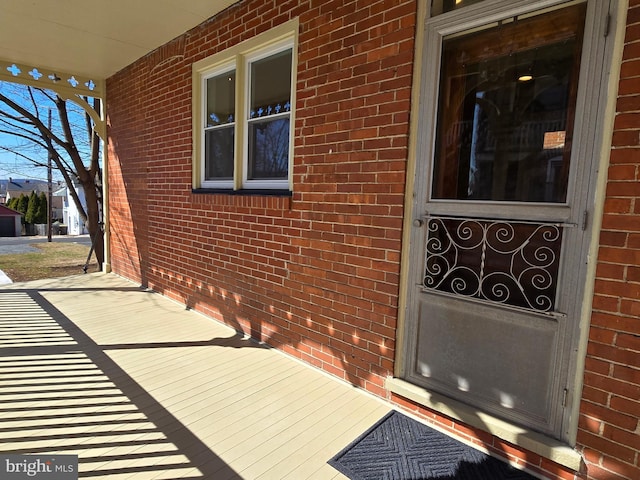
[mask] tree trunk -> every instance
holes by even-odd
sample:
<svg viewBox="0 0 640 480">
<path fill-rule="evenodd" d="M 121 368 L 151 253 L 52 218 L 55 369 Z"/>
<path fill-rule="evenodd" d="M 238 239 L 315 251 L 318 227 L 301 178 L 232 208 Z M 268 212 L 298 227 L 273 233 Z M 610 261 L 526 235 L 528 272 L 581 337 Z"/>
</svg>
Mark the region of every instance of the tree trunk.
<svg viewBox="0 0 640 480">
<path fill-rule="evenodd" d="M 102 220 L 100 214 L 98 195 L 96 191 L 96 185 L 92 182 L 83 182 L 82 186 L 84 190 L 86 203 L 87 227 L 94 246 L 94 251 L 99 268 L 102 269 L 102 265 L 104 261 L 104 237 L 101 222 Z"/>
</svg>

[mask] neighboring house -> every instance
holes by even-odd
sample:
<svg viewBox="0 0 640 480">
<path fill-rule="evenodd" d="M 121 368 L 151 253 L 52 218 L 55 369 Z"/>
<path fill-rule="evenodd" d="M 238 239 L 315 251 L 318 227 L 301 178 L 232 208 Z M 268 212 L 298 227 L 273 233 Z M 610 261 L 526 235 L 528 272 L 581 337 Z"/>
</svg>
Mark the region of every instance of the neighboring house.
<svg viewBox="0 0 640 480">
<path fill-rule="evenodd" d="M 48 185 L 46 181 L 30 179 L 17 179 L 9 178 L 9 181 L 1 181 L 5 185 L 4 189 L 5 195 L 5 202 L 14 197 L 18 197 L 22 194 L 28 196 L 34 191 L 38 194 L 42 192 L 46 193 L 48 190 Z"/>
<path fill-rule="evenodd" d="M 60 197 L 52 196 L 51 200 L 52 204 L 52 219 L 55 223 L 55 221 L 59 221 L 64 218 L 64 199 Z"/>
<path fill-rule="evenodd" d="M 57 217 L 63 219 L 63 224 L 68 226 L 67 231 L 69 235 L 80 235 L 88 233 L 85 222 L 81 217 L 75 202 L 69 194 L 69 190 L 67 186 L 65 186 L 53 193 L 54 202 L 56 199 L 63 204 L 61 217 Z M 77 194 L 83 207 L 86 212 L 86 201 L 83 188 L 79 184 L 75 186 Z"/>
<path fill-rule="evenodd" d="M 0 180 L 0 194 L 3 194 L 2 200 L 2 204 L 6 204 L 6 202 L 12 198 L 17 198 L 21 195 L 30 196 L 33 191 L 38 194 L 43 193 L 47 194 L 48 190 L 48 181 L 29 179 L 14 179 L 10 178 L 9 180 Z M 62 219 L 63 210 L 62 199 L 52 197 L 52 219 Z M 61 183 L 56 181 L 52 185 L 53 190 L 58 189 Z"/>
<path fill-rule="evenodd" d="M 107 158 L 109 256 L 106 267 L 424 418 L 453 436 L 479 445 L 548 478 L 640 479 L 640 118 L 640 1 L 476 0 L 287 1 L 242 0 L 106 78 Z"/>
<path fill-rule="evenodd" d="M 7 188 L 10 180 L 6 180 L 0 179 L 0 204 L 5 205 L 7 200 Z"/>
<path fill-rule="evenodd" d="M 16 237 L 21 235 L 22 224 L 21 219 L 22 215 L 18 212 L 11 209 L 3 205 L 0 205 L 0 237 Z"/>
</svg>

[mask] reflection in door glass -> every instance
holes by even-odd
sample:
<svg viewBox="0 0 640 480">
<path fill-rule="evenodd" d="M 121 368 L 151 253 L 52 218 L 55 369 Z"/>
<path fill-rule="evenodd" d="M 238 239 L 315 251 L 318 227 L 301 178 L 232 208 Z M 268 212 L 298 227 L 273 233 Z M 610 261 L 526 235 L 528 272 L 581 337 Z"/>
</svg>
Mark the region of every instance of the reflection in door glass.
<svg viewBox="0 0 640 480">
<path fill-rule="evenodd" d="M 432 0 L 431 16 L 435 16 L 444 13 L 483 1 L 484 0 Z"/>
<path fill-rule="evenodd" d="M 546 22 L 547 15 L 554 15 L 553 21 L 560 17 L 555 11 L 545 15 L 489 30 L 444 40 L 432 198 L 438 199 L 479 200 L 562 203 L 566 200 L 572 129 L 581 42 L 573 24 L 570 34 L 553 31 L 555 21 Z"/>
</svg>

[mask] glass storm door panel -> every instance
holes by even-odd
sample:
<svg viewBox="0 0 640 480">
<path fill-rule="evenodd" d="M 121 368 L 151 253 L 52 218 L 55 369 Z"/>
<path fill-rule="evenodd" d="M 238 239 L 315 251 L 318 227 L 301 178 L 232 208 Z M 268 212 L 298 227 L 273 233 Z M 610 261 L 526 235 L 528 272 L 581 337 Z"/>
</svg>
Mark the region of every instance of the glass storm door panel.
<svg viewBox="0 0 640 480">
<path fill-rule="evenodd" d="M 575 186 L 572 144 L 586 6 L 581 4 L 537 14 L 507 18 L 486 27 L 442 37 L 438 94 L 432 154 L 424 188 L 427 198 L 423 223 L 422 274 L 413 306 L 413 342 L 406 371 L 409 380 L 500 417 L 550 435 L 559 436 L 563 416 L 562 407 L 568 364 L 567 340 L 573 330 L 564 299 L 571 294 L 568 276 L 578 227 L 572 222 Z"/>
<path fill-rule="evenodd" d="M 567 178 L 571 149 L 571 137 L 566 136 L 573 124 L 581 41 L 576 23 L 585 7 L 577 7 L 531 19 L 516 21 L 490 30 L 444 40 L 443 48 L 432 199 L 444 199 L 564 203 L 566 199 Z"/>
</svg>

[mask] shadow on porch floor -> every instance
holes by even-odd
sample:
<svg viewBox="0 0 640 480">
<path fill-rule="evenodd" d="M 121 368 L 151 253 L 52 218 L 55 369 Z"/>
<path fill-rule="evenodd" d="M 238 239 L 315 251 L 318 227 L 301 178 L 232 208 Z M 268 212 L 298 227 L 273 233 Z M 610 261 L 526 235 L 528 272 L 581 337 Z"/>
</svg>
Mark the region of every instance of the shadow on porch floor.
<svg viewBox="0 0 640 480">
<path fill-rule="evenodd" d="M 0 291 L 0 452 L 32 454 L 78 454 L 80 478 L 139 479 L 334 479 L 345 478 L 325 462 L 390 410 L 386 404 L 279 353 L 246 340 L 228 328 L 113 275 L 95 274 L 3 286 Z"/>
</svg>

